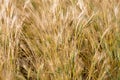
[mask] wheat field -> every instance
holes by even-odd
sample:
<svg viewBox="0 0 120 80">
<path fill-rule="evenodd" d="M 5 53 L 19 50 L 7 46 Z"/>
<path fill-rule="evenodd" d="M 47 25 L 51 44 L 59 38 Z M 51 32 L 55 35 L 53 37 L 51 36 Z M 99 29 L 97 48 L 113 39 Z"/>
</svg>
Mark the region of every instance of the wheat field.
<svg viewBox="0 0 120 80">
<path fill-rule="evenodd" d="M 0 80 L 120 80 L 120 0 L 0 0 Z"/>
</svg>

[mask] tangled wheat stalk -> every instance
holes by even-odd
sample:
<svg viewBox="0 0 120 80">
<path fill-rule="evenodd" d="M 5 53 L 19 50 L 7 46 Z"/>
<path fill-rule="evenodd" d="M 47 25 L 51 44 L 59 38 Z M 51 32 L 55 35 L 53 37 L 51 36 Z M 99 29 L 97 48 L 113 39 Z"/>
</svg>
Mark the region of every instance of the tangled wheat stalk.
<svg viewBox="0 0 120 80">
<path fill-rule="evenodd" d="M 120 78 L 120 38 L 120 23 L 119 25 L 120 19 L 120 14 L 119 10 L 120 6 L 119 7 L 120 1 L 118 0 L 104 0 L 106 1 L 98 0 L 0 0 L 0 80 L 119 80 Z"/>
</svg>

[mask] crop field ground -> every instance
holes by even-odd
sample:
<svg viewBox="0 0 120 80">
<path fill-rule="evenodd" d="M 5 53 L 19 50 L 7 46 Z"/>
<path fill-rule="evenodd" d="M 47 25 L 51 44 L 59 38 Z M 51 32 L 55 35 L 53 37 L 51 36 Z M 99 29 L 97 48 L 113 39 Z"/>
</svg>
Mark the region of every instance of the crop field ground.
<svg viewBox="0 0 120 80">
<path fill-rule="evenodd" d="M 0 80 L 120 80 L 120 0 L 0 0 Z"/>
</svg>

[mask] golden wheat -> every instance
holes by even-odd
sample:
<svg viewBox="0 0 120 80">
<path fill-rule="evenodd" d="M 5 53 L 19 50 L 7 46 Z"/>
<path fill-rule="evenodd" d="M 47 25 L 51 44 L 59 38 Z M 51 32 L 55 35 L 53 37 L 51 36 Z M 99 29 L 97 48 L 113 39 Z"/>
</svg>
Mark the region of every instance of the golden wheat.
<svg viewBox="0 0 120 80">
<path fill-rule="evenodd" d="M 120 80 L 120 23 L 119 25 L 120 19 L 120 1 L 118 0 L 0 0 L 0 80 Z"/>
</svg>

